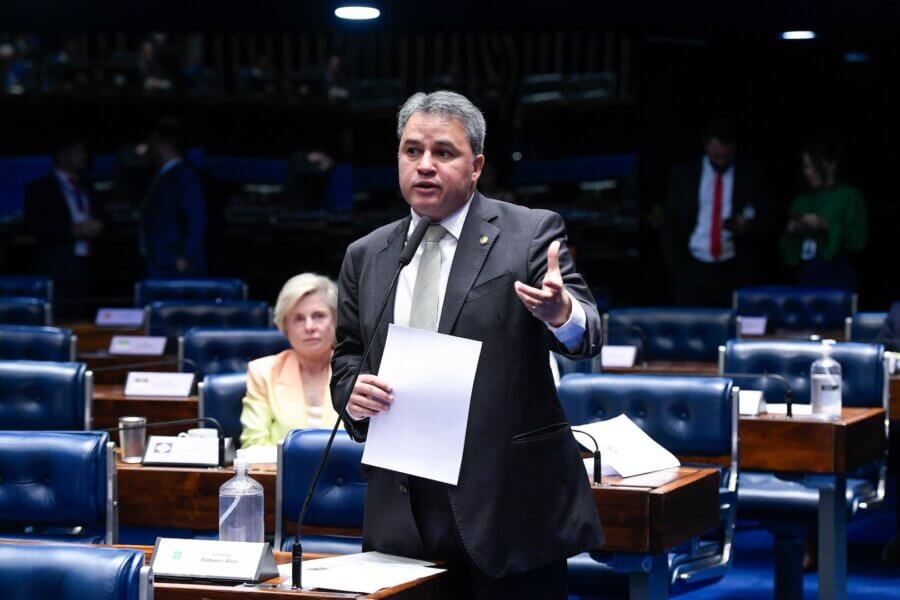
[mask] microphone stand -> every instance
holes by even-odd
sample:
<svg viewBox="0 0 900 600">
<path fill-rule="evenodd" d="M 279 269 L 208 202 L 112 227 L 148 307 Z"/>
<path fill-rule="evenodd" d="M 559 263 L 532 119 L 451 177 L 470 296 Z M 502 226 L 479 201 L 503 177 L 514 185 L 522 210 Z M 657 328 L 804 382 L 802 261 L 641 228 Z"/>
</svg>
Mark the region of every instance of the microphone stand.
<svg viewBox="0 0 900 600">
<path fill-rule="evenodd" d="M 420 244 L 425 232 L 432 220 L 428 217 L 422 217 L 407 241 L 407 245 L 398 261 L 398 266 L 392 278 L 387 292 L 380 308 L 369 340 L 365 347 L 361 358 L 355 370 L 349 387 L 351 395 L 357 381 L 369 355 L 372 342 L 397 282 L 402 269 L 408 265 L 413 255 Z M 291 558 L 292 570 L 292 590 L 298 590 L 302 588 L 302 547 L 300 539 L 301 528 L 307 511 L 340 423 L 340 417 L 345 411 L 350 397 L 349 394 L 332 429 L 311 483 L 297 520 Z"/>
<path fill-rule="evenodd" d="M 739 378 L 766 378 L 775 380 L 782 384 L 785 389 L 786 417 L 792 418 L 793 390 L 787 379 L 780 375 L 763 372 L 764 373 L 723 373 L 718 376 L 722 377 Z"/>
<path fill-rule="evenodd" d="M 584 430 L 572 429 L 572 433 L 578 433 L 586 436 L 591 439 L 594 445 L 593 459 L 594 461 L 593 469 L 594 483 L 596 485 L 600 485 L 602 481 L 602 476 L 601 453 L 598 442 L 594 436 Z"/>
</svg>

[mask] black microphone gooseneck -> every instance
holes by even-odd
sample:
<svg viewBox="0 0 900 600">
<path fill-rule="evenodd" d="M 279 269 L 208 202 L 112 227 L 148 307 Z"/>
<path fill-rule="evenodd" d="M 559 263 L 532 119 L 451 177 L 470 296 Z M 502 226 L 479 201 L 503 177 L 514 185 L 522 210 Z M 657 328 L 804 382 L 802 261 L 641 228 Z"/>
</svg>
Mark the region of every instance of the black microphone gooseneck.
<svg viewBox="0 0 900 600">
<path fill-rule="evenodd" d="M 93 430 L 94 431 L 112 432 L 136 429 L 149 429 L 161 426 L 173 425 L 192 424 L 207 422 L 213 424 L 217 430 L 218 434 L 218 466 L 221 468 L 225 466 L 224 463 L 224 443 L 225 437 L 223 428 L 219 421 L 210 417 L 200 417 L 196 418 L 184 419 L 148 423 L 137 425 L 120 426 Z"/>
<path fill-rule="evenodd" d="M 195 374 L 200 373 L 197 364 L 191 359 L 184 358 L 180 359 L 172 359 L 156 361 L 121 364 L 116 364 L 90 369 L 94 372 L 103 372 L 121 370 L 136 368 L 150 367 L 172 365 L 179 365 L 183 363 L 190 365 L 193 369 Z"/>
<path fill-rule="evenodd" d="M 761 373 L 723 373 L 719 376 L 734 378 L 768 378 L 779 382 L 785 389 L 786 417 L 792 417 L 793 389 L 785 377 L 780 375 L 765 372 Z"/>
<path fill-rule="evenodd" d="M 586 436 L 592 440 L 595 448 L 593 454 L 594 463 L 593 468 L 594 483 L 599 486 L 602 482 L 601 452 L 599 448 L 599 444 L 594 436 L 587 432 L 582 430 L 572 429 L 573 433 L 578 433 Z"/>
<path fill-rule="evenodd" d="M 398 268 L 394 274 L 377 316 L 376 321 L 354 373 L 349 388 L 351 395 L 362 369 L 368 357 L 374 337 L 377 331 L 385 310 L 396 286 L 401 271 L 412 259 L 432 221 L 429 217 L 423 216 L 409 237 L 405 246 L 398 259 Z M 350 395 L 348 395 L 342 406 L 323 452 L 305 499 L 300 511 L 295 530 L 295 540 L 292 546 L 292 589 L 297 590 L 302 588 L 302 547 L 300 539 L 300 533 L 304 519 L 340 423 L 340 417 L 345 411 Z"/>
</svg>

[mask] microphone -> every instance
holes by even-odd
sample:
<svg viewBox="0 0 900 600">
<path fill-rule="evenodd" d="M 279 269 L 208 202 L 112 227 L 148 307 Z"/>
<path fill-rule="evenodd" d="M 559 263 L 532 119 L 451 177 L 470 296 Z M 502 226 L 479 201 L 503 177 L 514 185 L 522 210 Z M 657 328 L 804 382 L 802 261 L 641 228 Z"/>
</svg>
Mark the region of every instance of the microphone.
<svg viewBox="0 0 900 600">
<path fill-rule="evenodd" d="M 723 373 L 718 376 L 722 377 L 739 378 L 764 378 L 778 381 L 785 389 L 786 417 L 792 417 L 793 391 L 792 387 L 786 379 L 780 375 L 763 372 L 764 373 Z"/>
<path fill-rule="evenodd" d="M 173 420 L 121 427 L 122 426 L 92 430 L 95 431 L 112 432 L 136 429 L 149 429 L 161 426 L 189 424 L 193 424 L 206 422 L 214 425 L 218 432 L 218 466 L 223 469 L 225 460 L 224 440 L 225 442 L 224 430 L 220 423 L 215 419 L 210 417 L 199 417 L 196 418 Z"/>
<path fill-rule="evenodd" d="M 366 343 L 360 360 L 355 370 L 349 387 L 351 394 L 369 354 L 373 339 L 376 334 L 389 300 L 394 292 L 401 270 L 408 265 L 422 241 L 426 232 L 432 221 L 431 217 L 423 216 L 409 236 L 407 242 L 398 259 L 398 266 L 394 274 L 377 316 L 374 326 Z M 349 393 L 338 413 L 339 417 L 334 426 L 324 449 L 306 497 L 300 511 L 295 530 L 295 540 L 292 546 L 292 590 L 298 590 L 302 588 L 302 547 L 300 539 L 301 528 L 307 511 L 340 423 L 340 415 L 344 414 L 349 397 Z"/>
<path fill-rule="evenodd" d="M 602 481 L 602 477 L 601 454 L 597 440 L 589 433 L 582 430 L 572 429 L 572 433 L 578 433 L 586 436 L 591 439 L 594 445 L 593 460 L 594 458 L 593 471 L 594 481 L 595 485 L 600 485 Z"/>
</svg>

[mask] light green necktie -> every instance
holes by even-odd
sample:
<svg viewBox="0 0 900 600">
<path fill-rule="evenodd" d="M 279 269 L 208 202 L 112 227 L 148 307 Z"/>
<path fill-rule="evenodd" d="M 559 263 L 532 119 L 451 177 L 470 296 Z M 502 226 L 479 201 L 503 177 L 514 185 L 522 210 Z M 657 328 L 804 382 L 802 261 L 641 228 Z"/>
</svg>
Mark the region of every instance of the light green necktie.
<svg viewBox="0 0 900 600">
<path fill-rule="evenodd" d="M 441 256 L 439 241 L 448 231 L 438 223 L 428 226 L 423 243 L 424 249 L 419 261 L 412 299 L 409 323 L 410 327 L 433 331 L 437 330 L 438 305 L 441 268 Z"/>
</svg>

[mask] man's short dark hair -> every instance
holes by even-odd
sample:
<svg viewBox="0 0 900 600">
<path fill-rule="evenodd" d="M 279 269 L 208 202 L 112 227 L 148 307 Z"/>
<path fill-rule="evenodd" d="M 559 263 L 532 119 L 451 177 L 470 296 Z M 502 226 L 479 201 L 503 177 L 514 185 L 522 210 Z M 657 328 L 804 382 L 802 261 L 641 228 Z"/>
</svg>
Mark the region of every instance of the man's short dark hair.
<svg viewBox="0 0 900 600">
<path fill-rule="evenodd" d="M 179 154 L 183 154 L 185 150 L 184 132 L 181 122 L 168 116 L 157 121 L 150 134 L 158 143 L 168 146 Z"/>
<path fill-rule="evenodd" d="M 68 152 L 80 146 L 84 146 L 86 148 L 87 144 L 82 136 L 75 134 L 65 134 L 59 137 L 58 137 L 54 145 L 53 161 L 56 165 L 59 160 L 59 156 Z"/>
<path fill-rule="evenodd" d="M 703 140 L 705 144 L 714 139 L 727 146 L 735 146 L 737 139 L 736 128 L 733 120 L 728 117 L 720 116 L 709 121 L 705 129 Z"/>
</svg>

